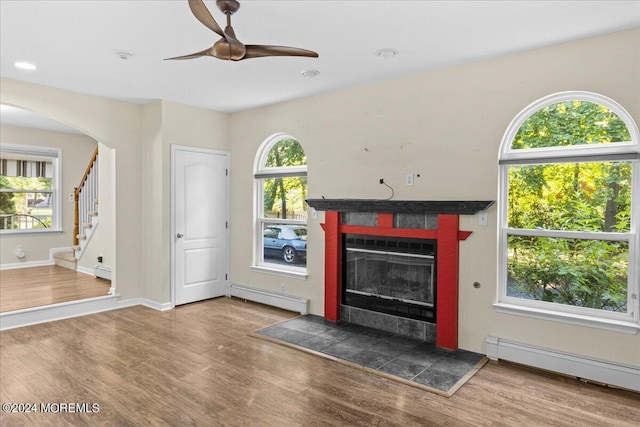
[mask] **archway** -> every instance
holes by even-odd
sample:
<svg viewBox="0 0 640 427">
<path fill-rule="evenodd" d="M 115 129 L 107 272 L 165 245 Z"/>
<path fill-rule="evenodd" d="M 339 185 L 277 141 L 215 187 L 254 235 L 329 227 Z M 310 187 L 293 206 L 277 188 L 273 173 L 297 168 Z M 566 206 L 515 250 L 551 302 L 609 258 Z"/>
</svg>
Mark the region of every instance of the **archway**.
<svg viewBox="0 0 640 427">
<path fill-rule="evenodd" d="M 76 128 L 62 123 L 45 115 L 2 103 L 1 140 L 5 165 L 43 163 L 25 160 L 32 159 L 34 153 L 48 150 L 56 152 L 55 165 L 55 177 L 45 177 L 44 173 L 36 177 L 26 177 L 24 170 L 17 174 L 15 168 L 5 168 L 3 174 L 14 175 L 3 178 L 4 195 L 18 200 L 18 212 L 12 199 L 11 206 L 15 212 L 3 212 L 4 223 L 10 221 L 2 231 L 2 254 L 0 266 L 13 271 L 4 273 L 2 287 L 9 287 L 0 294 L 0 313 L 101 296 L 115 292 L 115 281 L 99 283 L 78 272 L 93 274 L 98 256 L 107 261 L 103 265 L 111 272 L 111 265 L 115 266 L 115 224 L 113 216 L 115 201 L 113 195 L 115 180 L 114 167 L 115 151 Z M 95 228 L 89 230 L 94 240 L 81 252 L 76 251 L 79 260 L 70 249 L 74 232 L 74 207 L 69 198 L 87 170 L 89 161 L 99 145 L 100 156 L 94 163 L 102 167 L 95 167 L 96 183 L 100 183 L 99 200 L 104 207 L 100 215 L 96 215 Z M 44 194 L 48 195 L 48 202 L 35 203 L 37 194 L 29 186 L 42 182 L 47 188 Z M 36 218 L 44 211 L 45 220 L 35 223 L 22 220 Z M 56 264 L 65 266 L 74 272 L 50 267 L 55 258 Z M 8 193 L 9 188 L 18 186 L 24 190 Z M 23 284 L 18 290 L 11 284 L 12 280 Z M 94 193 L 98 199 L 97 184 Z M 70 254 L 65 257 L 65 250 Z M 13 269 L 23 270 L 18 273 Z"/>
</svg>

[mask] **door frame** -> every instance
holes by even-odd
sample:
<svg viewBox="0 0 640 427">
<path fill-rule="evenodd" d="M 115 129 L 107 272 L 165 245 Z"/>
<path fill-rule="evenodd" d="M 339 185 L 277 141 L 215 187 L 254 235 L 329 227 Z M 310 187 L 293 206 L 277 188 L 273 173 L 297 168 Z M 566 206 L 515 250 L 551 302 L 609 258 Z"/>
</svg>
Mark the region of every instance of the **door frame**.
<svg viewBox="0 0 640 427">
<path fill-rule="evenodd" d="M 199 147 L 170 144 L 171 156 L 170 161 L 171 165 L 170 176 L 170 226 L 171 230 L 170 239 L 170 255 L 171 259 L 170 266 L 171 271 L 170 275 L 171 307 L 176 308 L 176 253 L 175 249 L 176 243 L 175 237 L 176 233 L 175 214 L 176 202 L 176 172 L 175 168 L 176 156 L 176 151 L 184 151 L 225 156 L 226 160 L 227 177 L 226 182 L 226 207 L 225 211 L 227 219 L 227 224 L 225 236 L 227 247 L 226 260 L 225 264 L 226 274 L 225 285 L 228 295 L 229 291 L 229 281 L 228 277 L 230 262 L 230 226 L 229 221 L 230 215 L 230 152 L 226 151 L 203 148 Z"/>
</svg>

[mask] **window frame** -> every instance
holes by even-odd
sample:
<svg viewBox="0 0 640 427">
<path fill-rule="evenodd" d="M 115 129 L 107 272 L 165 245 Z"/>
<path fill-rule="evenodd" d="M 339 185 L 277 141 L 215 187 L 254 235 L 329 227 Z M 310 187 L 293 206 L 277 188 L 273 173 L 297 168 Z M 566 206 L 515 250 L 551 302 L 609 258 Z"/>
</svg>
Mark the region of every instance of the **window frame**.
<svg viewBox="0 0 640 427">
<path fill-rule="evenodd" d="M 498 226 L 499 230 L 498 257 L 498 290 L 497 301 L 494 306 L 498 312 L 556 321 L 630 333 L 636 333 L 640 327 L 640 301 L 638 297 L 640 290 L 640 266 L 637 260 L 640 255 L 640 209 L 636 208 L 640 199 L 640 134 L 634 120 L 622 106 L 605 96 L 589 92 L 569 91 L 550 95 L 533 102 L 519 113 L 509 125 L 502 139 L 499 158 Z M 509 171 L 512 166 L 615 161 L 618 160 L 630 161 L 632 165 L 632 206 L 630 230 L 626 232 L 598 232 L 508 228 Z M 627 284 L 627 312 L 623 313 L 536 300 L 530 300 L 507 295 L 508 236 L 519 236 L 570 238 L 596 240 L 627 241 L 629 246 L 629 262 Z M 631 137 L 630 141 L 612 143 L 521 149 L 512 149 L 512 144 L 518 131 L 530 117 L 545 107 L 559 103 L 576 100 L 598 104 L 606 107 L 620 118 L 628 128 Z"/>
<path fill-rule="evenodd" d="M 307 166 L 266 167 L 266 162 L 271 149 L 284 139 L 292 139 L 302 146 L 298 139 L 285 133 L 277 133 L 266 139 L 259 147 L 254 164 L 254 245 L 252 270 L 306 280 L 307 276 L 307 264 L 303 267 L 264 261 L 263 229 L 270 225 L 302 225 L 308 228 L 308 220 L 285 219 L 269 218 L 264 217 L 264 180 L 271 178 L 298 177 L 307 177 Z"/>
<path fill-rule="evenodd" d="M 51 159 L 53 166 L 53 173 L 51 193 L 52 205 L 52 212 L 51 227 L 47 228 L 29 229 L 22 229 L 0 230 L 0 235 L 5 236 L 30 235 L 54 233 L 58 233 L 63 232 L 62 223 L 62 217 L 61 188 L 62 148 L 19 144 L 14 144 L 1 142 L 0 145 L 0 153 L 10 153 L 16 155 L 47 157 Z M 34 192 L 31 190 L 27 190 L 23 192 Z"/>
</svg>

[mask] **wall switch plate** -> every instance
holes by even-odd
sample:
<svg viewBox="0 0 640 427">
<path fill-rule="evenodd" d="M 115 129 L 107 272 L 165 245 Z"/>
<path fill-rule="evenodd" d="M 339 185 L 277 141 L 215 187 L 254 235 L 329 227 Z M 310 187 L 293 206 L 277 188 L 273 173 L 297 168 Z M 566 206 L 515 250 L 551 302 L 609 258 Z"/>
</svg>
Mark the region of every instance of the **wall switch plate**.
<svg viewBox="0 0 640 427">
<path fill-rule="evenodd" d="M 412 173 L 407 173 L 406 176 L 406 185 L 409 186 L 413 186 L 414 184 L 414 174 Z"/>
<path fill-rule="evenodd" d="M 478 216 L 478 224 L 481 226 L 487 226 L 488 224 L 488 216 L 487 212 L 480 212 Z"/>
</svg>

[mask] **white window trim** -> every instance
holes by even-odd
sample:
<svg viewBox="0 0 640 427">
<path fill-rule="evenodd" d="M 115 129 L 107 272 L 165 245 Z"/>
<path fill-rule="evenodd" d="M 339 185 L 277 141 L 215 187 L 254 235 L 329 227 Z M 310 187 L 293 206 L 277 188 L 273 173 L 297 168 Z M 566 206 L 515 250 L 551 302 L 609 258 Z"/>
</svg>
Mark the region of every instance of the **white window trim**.
<svg viewBox="0 0 640 427">
<path fill-rule="evenodd" d="M 531 103 L 526 107 L 512 120 L 503 136 L 500 152 L 500 163 L 511 160 L 533 159 L 540 160 L 550 157 L 558 157 L 571 158 L 578 155 L 589 156 L 598 154 L 629 153 L 634 151 L 640 154 L 640 146 L 638 129 L 631 115 L 619 104 L 613 100 L 602 95 L 581 91 L 567 91 L 549 95 Z M 522 125 L 534 114 L 546 106 L 564 102 L 577 100 L 603 105 L 618 115 L 630 131 L 631 141 L 597 145 L 580 145 L 569 147 L 555 147 L 528 149 L 512 149 L 511 144 Z"/>
<path fill-rule="evenodd" d="M 633 200 L 640 200 L 640 133 L 634 120 L 624 108 L 616 102 L 604 96 L 588 92 L 572 91 L 553 94 L 533 102 L 523 110 L 513 119 L 503 137 L 500 151 L 498 212 L 499 222 L 498 301 L 493 305 L 497 312 L 628 333 L 637 333 L 640 329 L 640 267 L 637 261 L 640 256 L 640 240 L 638 236 L 640 224 L 640 209 L 632 207 L 631 230 L 627 233 L 603 233 L 550 230 L 534 230 L 514 229 L 508 227 L 508 207 L 506 202 L 508 195 L 508 171 L 510 166 L 529 164 L 546 164 L 566 162 L 604 161 L 608 158 L 623 159 L 632 161 L 633 187 Z M 622 241 L 629 241 L 629 265 L 627 313 L 620 313 L 507 296 L 507 239 L 509 235 L 521 235 L 545 237 L 556 237 Z M 527 119 L 546 106 L 573 100 L 579 100 L 599 104 L 608 108 L 622 119 L 631 134 L 631 141 L 610 144 L 530 149 L 512 150 L 511 146 L 517 132 Z"/>
<path fill-rule="evenodd" d="M 521 316 L 524 317 L 570 324 L 574 325 L 583 326 L 599 329 L 630 334 L 636 334 L 640 329 L 640 325 L 634 322 L 603 318 L 601 317 L 589 316 L 578 314 L 558 312 L 555 308 L 547 310 L 535 307 L 529 307 L 518 304 L 510 304 L 506 303 L 494 303 L 493 306 L 497 313 Z"/>
<path fill-rule="evenodd" d="M 289 271 L 285 266 L 281 266 L 285 268 L 278 268 L 268 267 L 264 265 L 255 265 L 251 266 L 252 271 L 280 276 L 290 277 L 295 279 L 306 280 L 309 275 L 305 272 L 293 271 Z M 274 265 L 273 263 L 269 265 Z"/>
<path fill-rule="evenodd" d="M 284 139 L 293 139 L 299 142 L 296 137 L 283 133 L 276 133 L 265 140 L 258 149 L 258 154 L 254 161 L 254 231 L 254 252 L 252 270 L 259 272 L 305 280 L 308 276 L 306 267 L 300 267 L 277 264 L 264 261 L 263 246 L 263 226 L 269 224 L 308 225 L 305 221 L 286 219 L 262 218 L 260 213 L 264 212 L 263 179 L 287 176 L 307 176 L 307 166 L 295 167 L 264 167 L 270 150 L 279 142 Z"/>
<path fill-rule="evenodd" d="M 10 153 L 51 157 L 54 168 L 53 186 L 52 190 L 53 196 L 52 222 L 51 227 L 46 229 L 26 230 L 19 231 L 17 230 L 0 230 L 0 235 L 5 236 L 32 235 L 58 233 L 63 232 L 62 225 L 61 181 L 62 159 L 62 149 L 54 147 L 38 146 L 20 144 L 0 143 L 0 151 L 10 152 Z"/>
</svg>

